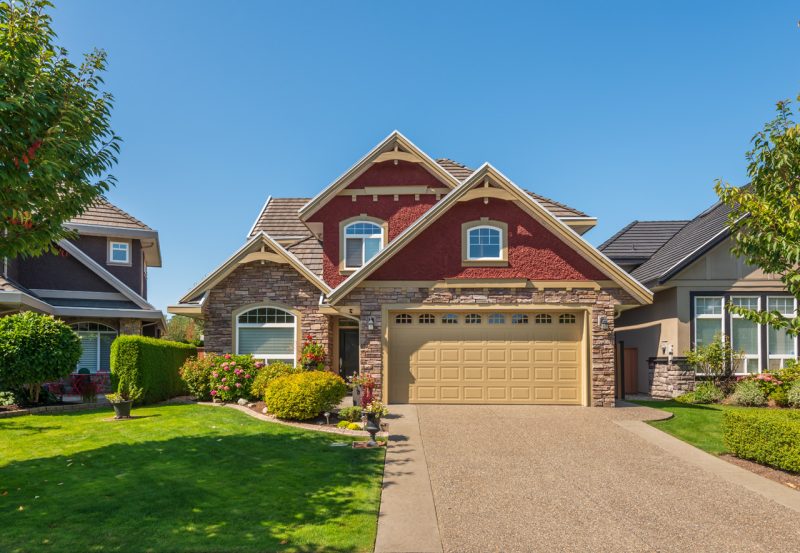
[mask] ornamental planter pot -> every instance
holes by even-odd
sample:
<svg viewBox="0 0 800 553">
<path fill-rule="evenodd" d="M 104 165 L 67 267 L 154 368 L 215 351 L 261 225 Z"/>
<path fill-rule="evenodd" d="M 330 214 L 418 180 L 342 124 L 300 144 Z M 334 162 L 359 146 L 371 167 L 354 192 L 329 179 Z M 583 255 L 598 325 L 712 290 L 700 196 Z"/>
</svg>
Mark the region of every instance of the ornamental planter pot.
<svg viewBox="0 0 800 553">
<path fill-rule="evenodd" d="M 131 418 L 131 408 L 133 401 L 129 399 L 128 401 L 116 402 L 112 403 L 115 413 L 115 419 L 124 419 Z"/>
<path fill-rule="evenodd" d="M 361 400 L 363 393 L 363 387 L 360 385 L 354 385 L 352 391 L 353 406 L 361 406 Z"/>
<path fill-rule="evenodd" d="M 380 418 L 376 414 L 372 413 L 366 413 L 366 419 L 365 430 L 369 432 L 370 436 L 370 439 L 367 445 L 371 447 L 377 446 L 376 438 L 376 434 L 380 431 Z"/>
</svg>

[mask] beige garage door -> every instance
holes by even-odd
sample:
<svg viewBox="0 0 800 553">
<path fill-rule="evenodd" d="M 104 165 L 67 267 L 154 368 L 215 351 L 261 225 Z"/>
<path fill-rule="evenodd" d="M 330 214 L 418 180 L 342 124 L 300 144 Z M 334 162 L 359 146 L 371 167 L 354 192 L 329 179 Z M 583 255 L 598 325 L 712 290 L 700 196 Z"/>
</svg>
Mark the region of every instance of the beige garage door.
<svg viewBox="0 0 800 553">
<path fill-rule="evenodd" d="M 577 312 L 429 312 L 410 311 L 389 313 L 388 395 L 390 403 L 537 404 L 580 404 L 584 370 L 582 364 L 583 313 Z"/>
</svg>

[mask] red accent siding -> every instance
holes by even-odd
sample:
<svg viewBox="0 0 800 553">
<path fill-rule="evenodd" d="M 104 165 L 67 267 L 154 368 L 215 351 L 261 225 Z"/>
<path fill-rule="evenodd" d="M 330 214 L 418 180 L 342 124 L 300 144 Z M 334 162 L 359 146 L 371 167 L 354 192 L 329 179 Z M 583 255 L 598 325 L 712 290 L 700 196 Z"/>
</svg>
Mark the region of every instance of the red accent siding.
<svg viewBox="0 0 800 553">
<path fill-rule="evenodd" d="M 417 163 L 401 161 L 396 165 L 391 161 L 375 164 L 347 186 L 347 189 L 358 189 L 366 187 L 389 186 L 418 186 L 423 185 L 435 188 L 447 187 L 440 180 Z"/>
<path fill-rule="evenodd" d="M 510 202 L 491 199 L 488 205 L 479 200 L 461 203 L 454 206 L 371 275 L 368 280 L 438 280 L 448 278 L 525 278 L 535 280 L 600 280 L 608 278 L 554 234 L 517 206 Z M 485 217 L 507 223 L 509 232 L 508 267 L 462 267 L 461 223 L 478 220 Z"/>
</svg>

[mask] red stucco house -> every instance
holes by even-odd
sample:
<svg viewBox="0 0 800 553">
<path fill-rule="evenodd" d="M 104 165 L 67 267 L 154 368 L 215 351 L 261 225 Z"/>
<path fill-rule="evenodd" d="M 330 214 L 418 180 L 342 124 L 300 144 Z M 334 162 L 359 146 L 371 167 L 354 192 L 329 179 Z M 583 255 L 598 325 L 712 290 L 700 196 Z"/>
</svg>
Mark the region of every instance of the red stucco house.
<svg viewBox="0 0 800 553">
<path fill-rule="evenodd" d="M 168 310 L 204 319 L 207 351 L 249 353 L 266 360 L 297 360 L 303 337 L 309 334 L 327 348 L 329 369 L 346 376 L 356 372 L 372 374 L 378 383 L 378 394 L 389 403 L 571 404 L 609 406 L 615 402 L 614 319 L 621 310 L 651 303 L 651 292 L 581 237 L 597 221 L 579 211 L 520 188 L 488 163 L 473 171 L 448 159 L 433 159 L 395 131 L 313 198 L 268 198 L 242 247 Z"/>
</svg>

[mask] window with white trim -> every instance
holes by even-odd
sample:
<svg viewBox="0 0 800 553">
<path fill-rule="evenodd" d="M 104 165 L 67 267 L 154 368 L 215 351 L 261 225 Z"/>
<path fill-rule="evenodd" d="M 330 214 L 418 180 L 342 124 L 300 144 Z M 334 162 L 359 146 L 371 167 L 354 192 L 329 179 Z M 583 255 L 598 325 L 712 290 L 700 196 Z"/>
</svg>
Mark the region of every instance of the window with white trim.
<svg viewBox="0 0 800 553">
<path fill-rule="evenodd" d="M 69 325 L 81 340 L 82 352 L 74 372 L 83 374 L 93 374 L 99 372 L 110 372 L 110 355 L 111 345 L 117 336 L 117 331 L 111 327 L 100 323 L 90 322 L 82 322 Z"/>
<path fill-rule="evenodd" d="M 296 346 L 296 317 L 291 313 L 282 309 L 270 307 L 257 307 L 240 314 L 237 318 L 236 328 L 237 334 L 237 354 L 249 354 L 268 363 L 279 360 L 293 365 L 297 357 Z"/>
<path fill-rule="evenodd" d="M 122 264 L 130 264 L 130 244 L 127 242 L 109 240 L 108 245 L 109 249 L 108 258 L 109 263 Z"/>
<path fill-rule="evenodd" d="M 723 319 L 724 305 L 723 307 L 724 298 L 721 296 L 696 296 L 694 299 L 694 341 L 695 347 L 701 347 L 709 344 L 713 342 L 715 337 L 724 335 Z"/>
<path fill-rule="evenodd" d="M 357 221 L 344 226 L 344 269 L 356 269 L 361 267 L 379 252 L 383 247 L 384 238 L 382 227 L 375 223 L 368 221 Z"/>
<path fill-rule="evenodd" d="M 790 336 L 785 329 L 776 329 L 768 325 L 767 334 L 768 366 L 768 370 L 777 370 L 783 368 L 786 360 L 797 358 L 797 341 L 796 337 Z M 767 296 L 767 311 L 776 311 L 786 318 L 794 317 L 797 311 L 797 306 L 795 298 L 787 296 Z"/>
<path fill-rule="evenodd" d="M 500 228 L 487 225 L 481 225 L 469 229 L 467 233 L 468 238 L 467 259 L 476 261 L 485 260 L 502 260 L 502 232 Z"/>
<path fill-rule="evenodd" d="M 736 368 L 738 373 L 760 373 L 760 325 L 741 316 L 731 313 L 731 346 L 734 351 L 744 351 L 742 366 Z M 731 304 L 755 310 L 760 310 L 760 298 L 756 296 L 731 296 Z"/>
</svg>

